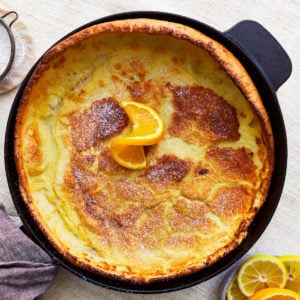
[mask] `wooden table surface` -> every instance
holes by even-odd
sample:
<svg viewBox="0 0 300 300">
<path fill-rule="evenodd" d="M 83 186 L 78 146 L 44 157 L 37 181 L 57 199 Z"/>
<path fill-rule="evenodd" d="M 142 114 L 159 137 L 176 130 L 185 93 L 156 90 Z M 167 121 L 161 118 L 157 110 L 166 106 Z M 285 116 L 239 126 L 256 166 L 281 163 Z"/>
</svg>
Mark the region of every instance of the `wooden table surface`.
<svg viewBox="0 0 300 300">
<path fill-rule="evenodd" d="M 0 0 L 0 9 L 17 11 L 21 20 L 25 23 L 34 43 L 34 47 L 36 58 L 40 57 L 53 43 L 74 29 L 92 20 L 112 14 L 128 11 L 147 10 L 161 11 L 181 14 L 208 24 L 221 31 L 225 31 L 241 20 L 249 19 L 258 21 L 273 34 L 290 56 L 293 64 L 293 72 L 287 82 L 280 87 L 277 93 L 285 122 L 288 140 L 289 155 L 286 182 L 280 202 L 270 224 L 257 242 L 247 254 L 260 253 L 268 253 L 276 255 L 281 255 L 287 253 L 296 253 L 300 255 L 300 114 L 300 48 L 300 0 L 294 0 L 248 0 L 244 1 L 232 0 L 227 1 L 221 0 L 189 0 L 185 1 L 173 0 L 153 0 L 149 1 L 135 0 L 108 0 L 104 1 L 88 0 L 56 0 L 52 1 L 40 0 Z M 181 291 L 158 295 L 134 295 L 117 292 L 96 286 L 79 278 L 60 268 L 58 273 L 52 285 L 43 298 L 48 300 L 53 299 L 203 299 L 207 300 L 220 299 L 220 289 L 230 270 L 225 271 L 214 278 L 198 285 Z M 16 214 L 11 200 L 7 184 L 4 166 L 4 135 L 8 114 L 17 89 L 10 92 L 0 96 L 0 109 L 1 113 L 0 128 L 0 153 L 1 157 L 0 170 L 0 201 L 4 202 L 10 214 Z"/>
</svg>

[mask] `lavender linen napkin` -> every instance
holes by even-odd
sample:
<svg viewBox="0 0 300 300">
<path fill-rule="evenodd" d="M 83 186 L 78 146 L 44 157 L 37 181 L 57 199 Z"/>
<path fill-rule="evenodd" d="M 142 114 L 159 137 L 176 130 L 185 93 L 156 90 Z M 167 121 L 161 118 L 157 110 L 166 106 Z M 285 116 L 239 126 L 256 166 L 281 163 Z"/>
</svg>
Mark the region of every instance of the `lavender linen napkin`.
<svg viewBox="0 0 300 300">
<path fill-rule="evenodd" d="M 56 273 L 56 268 L 51 259 L 46 253 L 23 233 L 14 222 L 8 217 L 4 211 L 4 207 L 0 204 L 0 300 L 29 300 L 36 299 L 44 293 L 50 285 Z"/>
</svg>

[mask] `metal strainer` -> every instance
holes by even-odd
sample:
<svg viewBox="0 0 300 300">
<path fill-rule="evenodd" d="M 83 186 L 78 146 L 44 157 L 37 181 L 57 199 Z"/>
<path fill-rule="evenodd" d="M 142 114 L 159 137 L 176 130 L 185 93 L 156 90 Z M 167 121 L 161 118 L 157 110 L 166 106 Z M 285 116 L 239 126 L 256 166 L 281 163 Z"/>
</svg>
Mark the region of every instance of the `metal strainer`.
<svg viewBox="0 0 300 300">
<path fill-rule="evenodd" d="M 13 24 L 18 18 L 18 14 L 14 11 L 9 11 L 0 17 L 0 81 L 4 78 L 10 69 L 13 63 L 15 55 L 15 42 L 13 34 L 11 30 L 11 27 Z M 10 22 L 9 24 L 6 23 L 4 19 L 10 15 L 14 15 L 14 17 Z"/>
</svg>

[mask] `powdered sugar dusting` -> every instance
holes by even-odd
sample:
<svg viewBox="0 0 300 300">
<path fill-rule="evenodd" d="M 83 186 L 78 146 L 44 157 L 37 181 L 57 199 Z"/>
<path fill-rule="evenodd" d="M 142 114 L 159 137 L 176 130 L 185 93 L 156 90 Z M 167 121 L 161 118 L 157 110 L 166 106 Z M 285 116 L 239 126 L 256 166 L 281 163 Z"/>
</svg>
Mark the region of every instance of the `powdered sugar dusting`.
<svg viewBox="0 0 300 300">
<path fill-rule="evenodd" d="M 123 130 L 127 126 L 129 121 L 127 115 L 123 110 L 113 98 L 104 98 L 104 99 L 94 102 L 91 107 L 79 115 L 73 115 L 71 118 L 72 142 L 73 146 L 75 147 L 76 151 L 84 151 L 90 147 L 98 144 L 99 140 L 104 140 L 109 138 L 115 135 Z"/>
<path fill-rule="evenodd" d="M 146 178 L 150 180 L 152 182 L 170 182 L 168 181 L 178 182 L 182 180 L 189 170 L 190 166 L 190 162 L 188 161 L 182 160 L 173 155 L 164 155 L 158 162 L 156 165 L 149 168 L 146 173 Z"/>
</svg>

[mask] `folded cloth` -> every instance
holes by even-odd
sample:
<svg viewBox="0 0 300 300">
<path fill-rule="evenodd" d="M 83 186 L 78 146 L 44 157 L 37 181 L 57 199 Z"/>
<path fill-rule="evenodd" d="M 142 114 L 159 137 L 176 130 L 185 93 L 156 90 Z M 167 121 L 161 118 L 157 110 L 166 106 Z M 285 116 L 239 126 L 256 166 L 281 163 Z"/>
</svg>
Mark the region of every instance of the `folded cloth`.
<svg viewBox="0 0 300 300">
<path fill-rule="evenodd" d="M 57 269 L 48 255 L 43 250 L 21 231 L 21 229 L 8 216 L 4 211 L 3 206 L 0 202 L 0 300 L 31 300 L 40 297 L 47 289 L 50 285 L 55 275 Z"/>
</svg>

